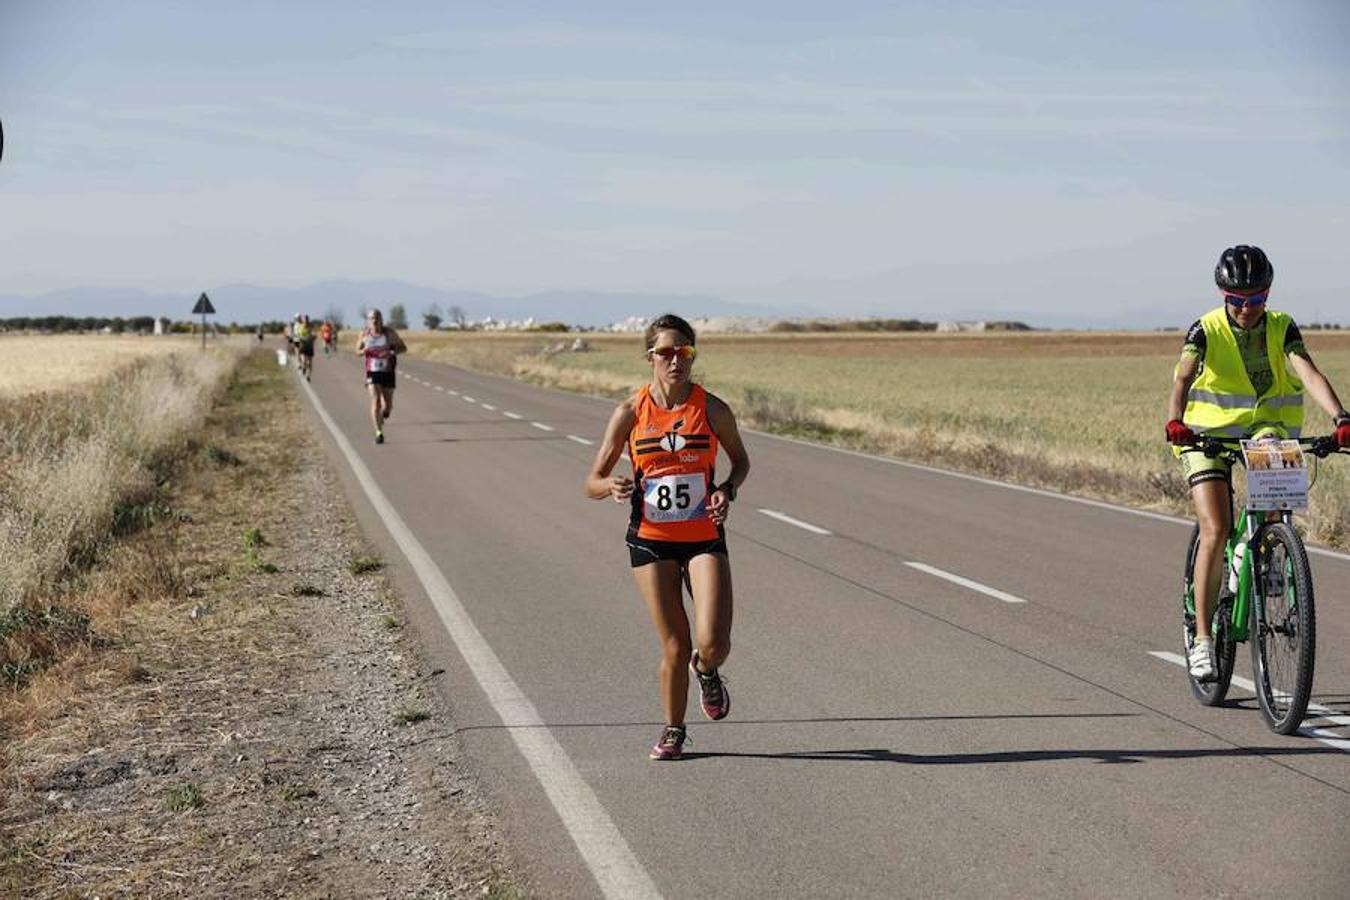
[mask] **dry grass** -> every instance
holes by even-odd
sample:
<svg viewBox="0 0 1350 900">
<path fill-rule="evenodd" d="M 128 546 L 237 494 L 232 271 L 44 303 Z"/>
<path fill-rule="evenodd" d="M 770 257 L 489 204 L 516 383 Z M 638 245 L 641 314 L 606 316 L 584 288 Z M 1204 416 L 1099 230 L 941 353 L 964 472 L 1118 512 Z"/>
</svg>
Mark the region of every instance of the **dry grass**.
<svg viewBox="0 0 1350 900">
<path fill-rule="evenodd" d="M 1182 337 L 1177 333 L 1045 333 L 1009 334 L 709 335 L 700 340 L 699 377 L 707 387 L 730 401 L 744 422 L 759 428 L 956 469 L 1168 511 L 1188 512 L 1188 493 L 1172 455 L 1160 438 L 1166 394 Z M 631 391 L 647 377 L 638 336 L 585 335 L 593 350 L 586 353 L 546 352 L 562 338 L 548 335 L 411 334 L 407 336 L 412 354 L 575 391 L 617 397 Z M 1342 546 L 1350 542 L 1350 467 L 1343 456 L 1320 467 L 1307 527 L 1314 540 Z M 1310 332 L 1305 336 L 1320 366 L 1350 401 L 1350 332 Z M 1315 409 L 1309 413 L 1309 433 L 1329 431 L 1326 415 Z"/>
<path fill-rule="evenodd" d="M 90 612 L 72 610 L 65 595 L 89 588 L 88 567 L 111 547 L 115 536 L 130 534 L 176 514 L 158 495 L 175 462 L 193 448 L 193 439 L 238 362 L 237 352 L 215 351 L 127 361 L 97 381 L 61 391 L 0 399 L 0 534 L 0 677 L 5 685 L 25 682 L 87 634 Z M 145 553 L 138 576 L 148 583 L 128 583 L 93 598 L 93 610 L 119 606 L 122 597 L 177 586 L 161 552 Z"/>
<path fill-rule="evenodd" d="M 2 335 L 0 339 L 0 352 L 7 362 L 0 374 L 0 398 L 63 390 L 104 379 L 133 360 L 199 352 L 200 338 L 186 335 L 144 336 L 114 335 Z M 227 345 L 239 343 L 239 339 L 224 339 Z M 216 340 L 209 345 L 214 348 L 223 342 Z"/>
</svg>

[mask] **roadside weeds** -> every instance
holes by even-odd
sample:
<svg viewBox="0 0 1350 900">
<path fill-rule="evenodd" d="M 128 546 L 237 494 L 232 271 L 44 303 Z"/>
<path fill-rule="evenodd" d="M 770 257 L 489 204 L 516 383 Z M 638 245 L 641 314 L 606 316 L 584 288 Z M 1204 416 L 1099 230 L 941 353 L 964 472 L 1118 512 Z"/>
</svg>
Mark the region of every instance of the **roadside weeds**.
<svg viewBox="0 0 1350 900">
<path fill-rule="evenodd" d="M 0 698 L 0 794 L 0 894 L 33 897 L 80 895 L 522 897 L 490 815 L 452 735 L 451 713 L 425 669 L 379 561 L 370 555 L 286 377 L 264 354 L 249 358 L 207 426 L 208 438 L 160 499 L 179 515 L 158 515 L 120 538 L 71 600 L 88 618 L 87 629 L 56 663 Z"/>
</svg>

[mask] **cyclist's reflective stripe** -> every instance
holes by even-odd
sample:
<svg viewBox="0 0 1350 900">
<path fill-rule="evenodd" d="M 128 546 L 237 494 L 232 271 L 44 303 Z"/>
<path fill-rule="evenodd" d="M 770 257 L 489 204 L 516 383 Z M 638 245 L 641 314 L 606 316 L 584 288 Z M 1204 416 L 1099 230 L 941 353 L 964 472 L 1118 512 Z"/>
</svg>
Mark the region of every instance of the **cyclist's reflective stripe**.
<svg viewBox="0 0 1350 900">
<path fill-rule="evenodd" d="M 1228 395 L 1207 391 L 1192 389 L 1189 394 L 1189 399 L 1195 402 L 1207 403 L 1226 409 L 1254 409 L 1257 405 L 1257 398 L 1253 395 Z"/>
<path fill-rule="evenodd" d="M 1260 404 L 1264 407 L 1278 408 L 1293 407 L 1303 407 L 1303 398 L 1302 394 L 1292 394 L 1269 398 Z"/>
</svg>

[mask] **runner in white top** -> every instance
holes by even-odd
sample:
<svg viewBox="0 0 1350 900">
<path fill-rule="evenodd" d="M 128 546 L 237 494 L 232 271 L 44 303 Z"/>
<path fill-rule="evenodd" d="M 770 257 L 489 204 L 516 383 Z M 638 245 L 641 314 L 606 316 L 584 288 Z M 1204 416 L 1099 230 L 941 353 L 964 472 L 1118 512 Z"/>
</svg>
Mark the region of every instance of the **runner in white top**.
<svg viewBox="0 0 1350 900">
<path fill-rule="evenodd" d="M 377 308 L 368 312 L 366 325 L 357 344 L 357 352 L 363 356 L 366 380 L 371 398 L 370 410 L 377 445 L 384 443 L 383 424 L 391 415 L 395 382 L 396 354 L 406 352 L 406 345 L 394 330 L 384 326 L 382 314 Z"/>
</svg>

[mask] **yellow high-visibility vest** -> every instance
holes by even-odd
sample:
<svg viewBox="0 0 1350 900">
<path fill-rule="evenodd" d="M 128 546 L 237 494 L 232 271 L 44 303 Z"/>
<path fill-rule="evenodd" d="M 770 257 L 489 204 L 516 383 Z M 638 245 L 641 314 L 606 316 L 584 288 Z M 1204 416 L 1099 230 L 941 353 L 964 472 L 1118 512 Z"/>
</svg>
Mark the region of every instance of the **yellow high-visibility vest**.
<svg viewBox="0 0 1350 900">
<path fill-rule="evenodd" d="M 1224 307 L 1219 307 L 1201 318 L 1206 340 L 1206 350 L 1201 369 L 1190 390 L 1183 420 L 1195 433 L 1238 438 L 1248 437 L 1261 428 L 1276 427 L 1292 438 L 1299 437 L 1304 418 L 1302 382 L 1289 368 L 1284 348 L 1286 335 L 1292 319 L 1288 314 L 1271 310 L 1266 313 L 1266 346 L 1274 381 L 1266 394 L 1258 397 L 1249 377 Z"/>
</svg>

